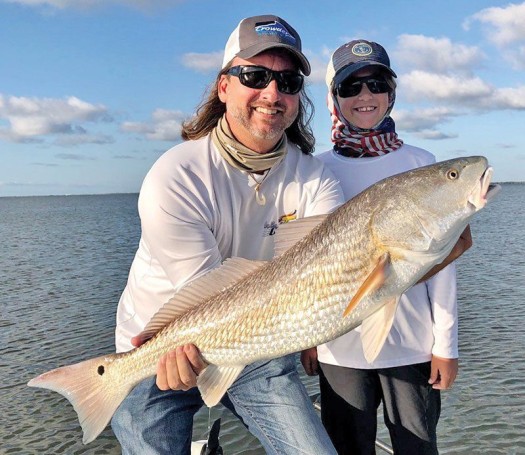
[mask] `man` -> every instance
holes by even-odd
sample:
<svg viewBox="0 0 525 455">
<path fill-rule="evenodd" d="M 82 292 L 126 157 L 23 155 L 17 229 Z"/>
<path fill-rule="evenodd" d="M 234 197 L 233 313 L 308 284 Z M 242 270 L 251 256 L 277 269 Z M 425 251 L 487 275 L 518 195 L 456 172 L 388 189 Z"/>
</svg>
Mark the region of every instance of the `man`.
<svg viewBox="0 0 525 455">
<path fill-rule="evenodd" d="M 273 254 L 273 236 L 282 218 L 304 217 L 329 212 L 342 203 L 342 192 L 331 174 L 312 156 L 313 136 L 305 120 L 308 101 L 303 90 L 303 75 L 310 74 L 310 65 L 301 50 L 301 38 L 288 23 L 279 17 L 268 15 L 243 19 L 227 41 L 222 68 L 208 97 L 197 111 L 197 115 L 184 125 L 182 135 L 187 141 L 166 152 L 154 165 L 144 180 L 139 199 L 142 236 L 117 313 L 116 343 L 118 351 L 125 351 L 141 343 L 138 335 L 153 315 L 178 289 L 217 266 L 228 257 L 238 256 L 250 259 L 270 259 Z M 195 384 L 197 375 L 207 366 L 196 346 L 182 346 L 160 359 L 156 378 L 145 380 L 133 390 L 116 412 L 112 425 L 125 454 L 184 454 L 190 451 L 193 417 L 203 403 Z M 313 408 L 296 370 L 294 355 L 248 365 L 221 402 L 235 413 L 261 442 L 267 453 L 312 454 L 336 453 Z"/>
</svg>

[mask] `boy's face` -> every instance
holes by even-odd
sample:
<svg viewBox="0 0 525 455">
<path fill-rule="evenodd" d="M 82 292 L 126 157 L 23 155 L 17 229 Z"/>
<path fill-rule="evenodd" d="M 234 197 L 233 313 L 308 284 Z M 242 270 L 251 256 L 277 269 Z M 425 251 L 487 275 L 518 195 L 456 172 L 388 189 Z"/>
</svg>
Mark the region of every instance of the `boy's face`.
<svg viewBox="0 0 525 455">
<path fill-rule="evenodd" d="M 371 129 L 381 121 L 387 112 L 389 105 L 389 93 L 381 93 L 375 94 L 371 93 L 367 85 L 363 83 L 360 93 L 356 96 L 344 98 L 337 96 L 338 101 L 342 114 L 349 123 L 363 129 Z M 360 78 L 374 75 L 376 73 L 373 68 L 363 68 L 352 75 L 352 78 Z"/>
</svg>

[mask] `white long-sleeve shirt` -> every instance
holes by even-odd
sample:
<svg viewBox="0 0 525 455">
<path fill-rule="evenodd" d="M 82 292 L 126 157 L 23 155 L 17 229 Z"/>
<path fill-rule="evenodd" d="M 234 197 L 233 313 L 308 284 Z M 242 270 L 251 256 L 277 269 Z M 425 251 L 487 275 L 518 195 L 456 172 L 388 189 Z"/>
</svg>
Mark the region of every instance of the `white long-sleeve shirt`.
<svg viewBox="0 0 525 455">
<path fill-rule="evenodd" d="M 299 218 L 331 212 L 344 201 L 341 189 L 332 174 L 313 156 L 304 154 L 289 142 L 287 156 L 264 178 L 259 191 L 266 199 L 266 205 L 258 205 L 255 195 L 255 182 L 248 174 L 232 167 L 224 160 L 208 137 L 198 140 L 185 142 L 174 147 L 161 156 L 148 173 L 141 188 L 138 205 L 142 231 L 139 246 L 131 267 L 127 284 L 120 299 L 117 312 L 116 345 L 118 353 L 132 349 L 130 338 L 140 333 L 151 318 L 174 293 L 189 282 L 215 267 L 228 258 L 234 256 L 257 260 L 271 259 L 273 255 L 273 236 L 283 215 Z M 259 183 L 264 177 L 257 175 Z"/>
<path fill-rule="evenodd" d="M 413 364 L 429 361 L 432 354 L 445 358 L 458 358 L 458 332 L 455 265 L 453 262 L 427 281 L 413 286 L 401 298 L 395 316 L 393 325 L 384 346 L 373 363 L 368 363 L 364 356 L 359 327 L 333 341 L 318 347 L 318 359 L 324 363 L 362 369 L 385 368 Z M 346 201 L 376 182 L 386 177 L 436 162 L 435 157 L 427 151 L 406 144 L 396 151 L 379 157 L 349 158 L 340 155 L 331 150 L 318 156 L 333 173 L 340 182 Z"/>
</svg>

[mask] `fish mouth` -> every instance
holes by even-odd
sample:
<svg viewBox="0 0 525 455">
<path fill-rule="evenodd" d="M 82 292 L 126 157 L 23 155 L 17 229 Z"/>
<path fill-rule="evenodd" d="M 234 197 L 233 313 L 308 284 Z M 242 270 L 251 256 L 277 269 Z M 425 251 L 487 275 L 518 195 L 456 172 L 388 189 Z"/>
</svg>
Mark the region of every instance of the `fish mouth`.
<svg viewBox="0 0 525 455">
<path fill-rule="evenodd" d="M 477 211 L 481 209 L 498 194 L 501 189 L 500 185 L 491 183 L 493 172 L 493 168 L 488 166 L 480 178 L 478 184 L 474 190 L 469 197 L 468 201 L 474 208 Z"/>
</svg>

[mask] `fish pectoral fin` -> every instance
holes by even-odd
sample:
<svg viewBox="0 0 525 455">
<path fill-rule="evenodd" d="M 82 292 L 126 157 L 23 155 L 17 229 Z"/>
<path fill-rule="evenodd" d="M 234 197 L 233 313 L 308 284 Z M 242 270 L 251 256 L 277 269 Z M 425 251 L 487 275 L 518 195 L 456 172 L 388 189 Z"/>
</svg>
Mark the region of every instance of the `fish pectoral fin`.
<svg viewBox="0 0 525 455">
<path fill-rule="evenodd" d="M 390 267 L 391 263 L 390 254 L 387 252 L 380 256 L 374 268 L 364 281 L 348 305 L 343 314 L 344 317 L 348 315 L 359 303 L 364 297 L 373 292 L 376 291 L 383 285 L 390 273 Z"/>
<path fill-rule="evenodd" d="M 219 366 L 211 364 L 197 377 L 197 384 L 204 402 L 209 407 L 215 406 L 221 399 L 229 388 L 237 378 L 245 367 L 244 365 L 236 366 Z"/>
<path fill-rule="evenodd" d="M 364 320 L 361 326 L 361 339 L 365 358 L 369 364 L 373 362 L 381 350 L 391 329 L 399 300 L 399 297 L 392 299 L 370 316 Z"/>
</svg>

